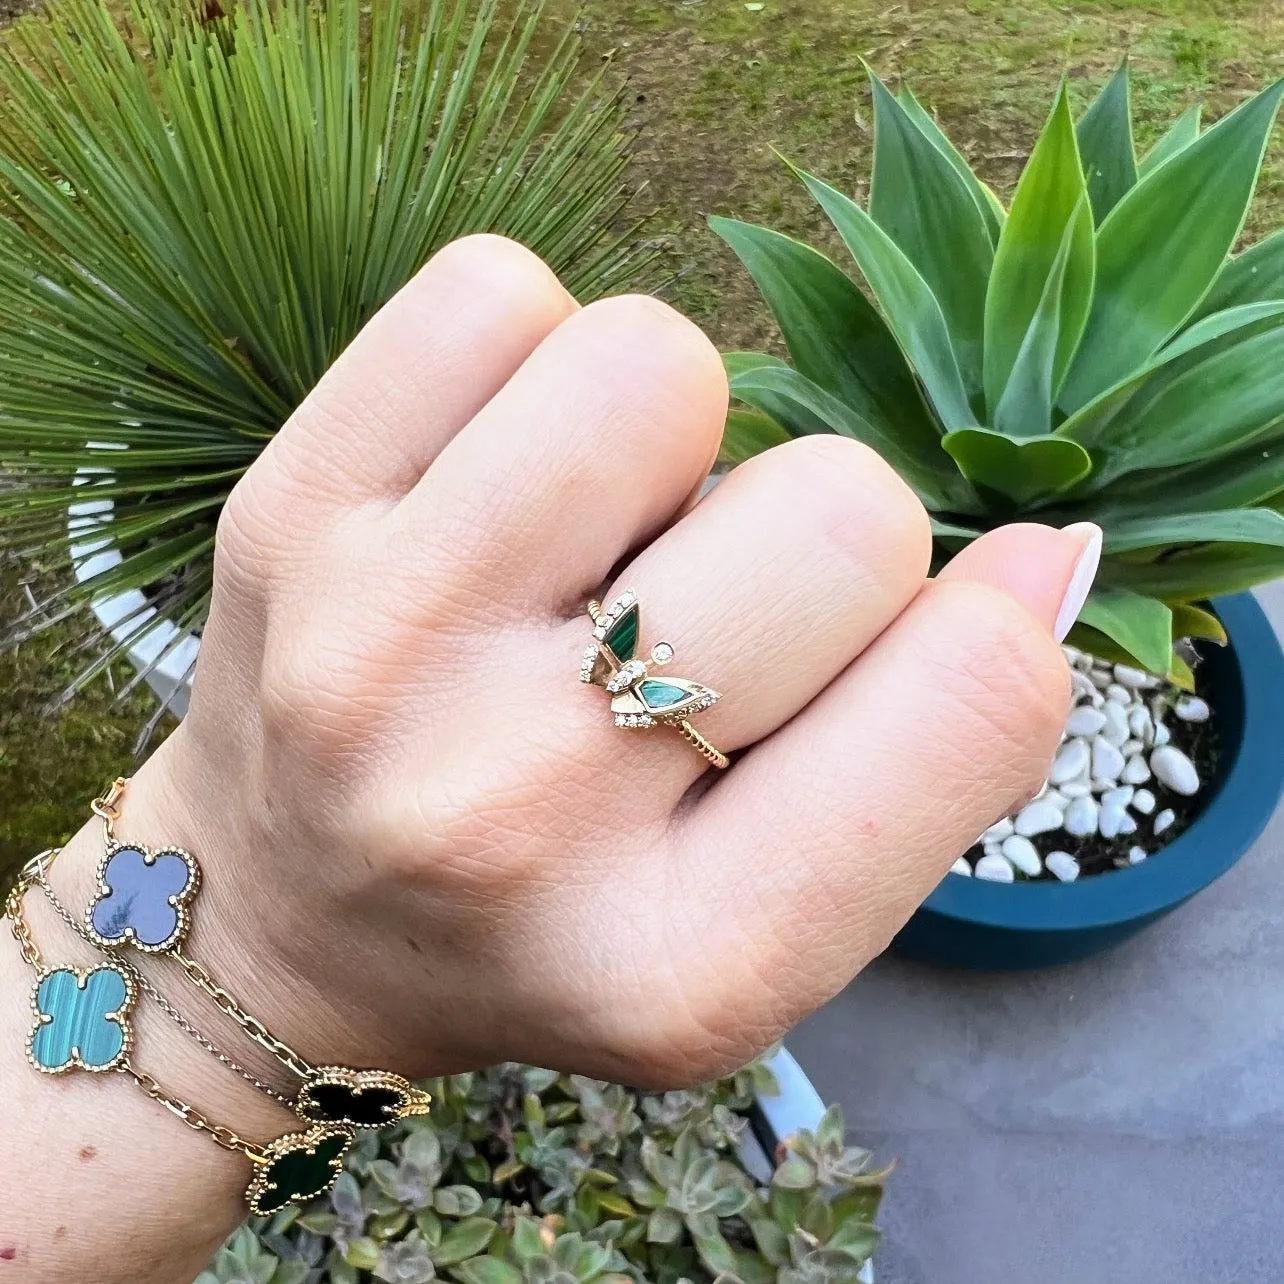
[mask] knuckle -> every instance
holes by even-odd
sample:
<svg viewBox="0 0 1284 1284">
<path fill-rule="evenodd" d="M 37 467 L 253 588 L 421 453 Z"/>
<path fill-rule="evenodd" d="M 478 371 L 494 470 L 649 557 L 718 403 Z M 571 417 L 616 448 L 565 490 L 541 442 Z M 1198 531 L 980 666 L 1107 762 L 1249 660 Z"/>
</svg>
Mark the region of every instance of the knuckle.
<svg viewBox="0 0 1284 1284">
<path fill-rule="evenodd" d="M 476 233 L 459 238 L 440 249 L 405 288 L 414 296 L 427 292 L 434 293 L 444 281 L 464 286 L 468 297 L 530 298 L 563 316 L 573 305 L 573 300 L 550 267 L 533 252 L 516 241 L 493 233 Z"/>
</svg>

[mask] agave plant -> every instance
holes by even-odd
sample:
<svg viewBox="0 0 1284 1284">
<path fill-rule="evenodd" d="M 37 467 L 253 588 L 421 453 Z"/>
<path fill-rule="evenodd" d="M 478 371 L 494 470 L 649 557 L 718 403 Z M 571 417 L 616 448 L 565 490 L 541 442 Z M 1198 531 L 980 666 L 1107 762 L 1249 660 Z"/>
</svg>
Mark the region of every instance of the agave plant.
<svg viewBox="0 0 1284 1284">
<path fill-rule="evenodd" d="M 72 579 L 17 624 L 13 639 L 70 613 L 93 625 L 84 603 L 142 589 L 144 596 L 79 684 L 154 629 L 200 630 L 209 602 L 215 522 L 229 489 L 366 320 L 447 240 L 482 229 L 514 236 L 543 256 L 583 298 L 638 280 L 651 253 L 622 215 L 628 202 L 620 97 L 597 81 L 577 93 L 578 47 L 571 29 L 551 41 L 530 5 L 511 24 L 498 21 L 501 0 L 329 0 L 239 0 L 225 10 L 214 0 L 52 0 L 45 16 L 20 21 L 0 47 L 0 319 L 6 338 L 0 372 L 0 515 L 6 540 L 50 567 L 66 566 L 68 549 L 104 541 L 122 556 L 99 556 L 86 583 Z M 66 510 L 77 501 L 80 530 L 69 538 Z"/>
<path fill-rule="evenodd" d="M 1026 517 L 1059 525 L 1090 519 L 1105 529 L 1104 555 L 1098 583 L 1081 616 L 1077 640 L 1091 651 L 1191 680 L 1171 642 L 1183 636 L 1225 637 L 1202 601 L 1284 575 L 1284 235 L 1276 234 L 1233 257 L 1284 87 L 1276 83 L 1201 133 L 1198 108 L 1186 113 L 1140 162 L 1134 149 L 1126 63 L 1075 124 L 1064 83 L 1006 209 L 907 88 L 894 95 L 871 73 L 875 126 L 873 169 L 867 208 L 808 173 L 800 176 L 850 252 L 875 303 L 827 256 L 773 230 L 719 217 L 710 221 L 752 274 L 780 326 L 793 364 L 757 353 L 727 355 L 737 409 L 728 424 L 726 455 L 733 463 L 791 435 L 833 431 L 864 441 L 890 462 L 929 508 L 940 558 L 994 526 Z"/>
</svg>

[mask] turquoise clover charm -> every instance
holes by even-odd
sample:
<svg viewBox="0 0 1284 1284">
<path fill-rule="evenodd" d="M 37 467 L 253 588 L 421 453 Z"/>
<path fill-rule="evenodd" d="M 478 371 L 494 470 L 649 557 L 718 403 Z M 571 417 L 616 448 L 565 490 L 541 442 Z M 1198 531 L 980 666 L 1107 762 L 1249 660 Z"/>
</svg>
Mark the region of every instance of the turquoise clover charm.
<svg viewBox="0 0 1284 1284">
<path fill-rule="evenodd" d="M 144 952 L 169 952 L 181 946 L 190 927 L 190 904 L 200 885 L 199 865 L 191 855 L 179 848 L 166 848 L 154 851 L 139 843 L 109 844 L 98 868 L 99 891 L 87 914 L 87 931 L 101 948 L 112 948 L 129 942 Z"/>
<path fill-rule="evenodd" d="M 133 979 L 126 971 L 106 964 L 87 969 L 58 968 L 43 972 L 33 989 L 32 1001 L 36 1019 L 28 1043 L 29 1060 L 36 1069 L 47 1074 L 60 1074 L 76 1068 L 96 1073 L 114 1070 L 128 1058 L 133 1038 L 127 1019 L 136 997 Z"/>
</svg>

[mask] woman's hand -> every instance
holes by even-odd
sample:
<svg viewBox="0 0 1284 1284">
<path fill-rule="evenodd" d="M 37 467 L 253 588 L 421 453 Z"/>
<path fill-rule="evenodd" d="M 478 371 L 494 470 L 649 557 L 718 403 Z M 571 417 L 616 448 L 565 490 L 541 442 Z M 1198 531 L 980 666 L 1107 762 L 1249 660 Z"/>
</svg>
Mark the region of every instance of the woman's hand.
<svg viewBox="0 0 1284 1284">
<path fill-rule="evenodd" d="M 1029 525 L 990 535 L 936 582 L 927 582 L 928 519 L 909 489 L 868 449 L 838 437 L 807 437 L 744 465 L 692 508 L 717 451 L 728 394 L 717 353 L 695 327 L 652 298 L 614 298 L 579 309 L 541 262 L 507 241 L 476 237 L 448 247 L 372 321 L 233 493 L 218 535 L 217 583 L 189 715 L 127 797 L 122 835 L 190 845 L 206 868 L 194 948 L 248 1005 L 312 1060 L 383 1065 L 422 1075 L 511 1058 L 655 1085 L 704 1078 L 744 1061 L 838 989 L 880 949 L 981 829 L 1040 784 L 1067 707 L 1067 674 L 1052 629 L 1085 539 Z M 583 602 L 603 589 L 637 588 L 645 648 L 664 637 L 678 650 L 672 670 L 725 693 L 696 723 L 737 761 L 717 775 L 673 732 L 616 729 L 605 693 L 576 681 L 591 631 Z"/>
<path fill-rule="evenodd" d="M 117 828 L 122 839 L 190 847 L 205 868 L 189 952 L 306 1058 L 424 1075 L 512 1058 L 655 1086 L 707 1078 L 748 1058 L 835 991 L 882 947 L 980 830 L 1040 784 L 1068 704 L 1068 673 L 1053 637 L 1076 615 L 1095 568 L 1095 530 L 1010 526 L 980 540 L 928 582 L 929 524 L 914 496 L 869 449 L 835 436 L 802 439 L 745 464 L 692 507 L 717 451 L 728 394 L 717 354 L 695 328 L 655 300 L 624 297 L 579 309 L 544 266 L 515 244 L 479 236 L 445 249 L 365 330 L 235 490 L 220 527 L 215 595 L 188 717 L 133 781 Z M 11 940 L 0 943 L 0 1094 L 9 1106 L 0 1157 L 0 1261 L 34 1284 L 91 1277 L 100 1284 L 167 1284 L 189 1278 L 242 1215 L 246 1164 L 175 1121 L 117 1075 L 42 1078 L 24 1063 L 31 978 Z M 604 691 L 577 681 L 590 626 L 583 603 L 606 587 L 638 590 L 644 649 L 663 638 L 677 648 L 673 671 L 724 693 L 697 725 L 737 760 L 718 773 L 672 731 L 617 729 Z M 170 1090 L 259 1143 L 299 1127 L 293 1116 L 228 1073 L 149 1003 L 137 1010 L 138 1061 Z M 67 905 L 86 905 L 100 848 L 97 826 L 86 826 L 51 875 Z M 48 958 L 85 964 L 94 955 L 31 893 L 26 912 Z"/>
<path fill-rule="evenodd" d="M 870 449 L 833 435 L 801 439 L 745 464 L 692 507 L 718 449 L 728 393 L 717 353 L 697 329 L 658 301 L 630 296 L 578 308 L 544 265 L 514 243 L 476 236 L 446 248 L 363 332 L 235 490 L 220 524 L 215 598 L 187 719 L 135 783 L 120 826 L 125 837 L 190 844 L 206 867 L 194 949 L 307 1057 L 427 1074 L 513 1058 L 656 1085 L 709 1077 L 748 1058 L 846 983 L 887 941 L 981 829 L 1041 783 L 1067 706 L 1067 675 L 1052 630 L 1085 543 L 1084 533 L 1013 526 L 976 544 L 936 581 L 927 581 L 930 527 L 916 497 Z M 677 648 L 674 671 L 725 693 L 697 724 L 737 761 L 717 775 L 675 733 L 615 728 L 604 692 L 576 681 L 580 656 L 592 630 L 583 603 L 632 585 L 641 601 L 644 648 L 663 637 Z"/>
</svg>

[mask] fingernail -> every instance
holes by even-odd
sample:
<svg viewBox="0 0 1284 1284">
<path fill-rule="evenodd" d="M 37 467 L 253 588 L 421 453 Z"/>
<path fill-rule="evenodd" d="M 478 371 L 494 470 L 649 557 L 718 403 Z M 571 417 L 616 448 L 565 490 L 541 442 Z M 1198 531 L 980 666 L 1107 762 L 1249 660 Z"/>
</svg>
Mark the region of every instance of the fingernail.
<svg viewBox="0 0 1284 1284">
<path fill-rule="evenodd" d="M 1090 592 L 1097 573 L 1102 549 L 1103 533 L 1100 527 L 1090 522 L 1081 522 L 1063 528 L 1063 533 L 1077 538 L 1083 546 L 1064 593 L 1054 626 L 1056 641 L 1062 641 L 1076 621 Z"/>
</svg>

